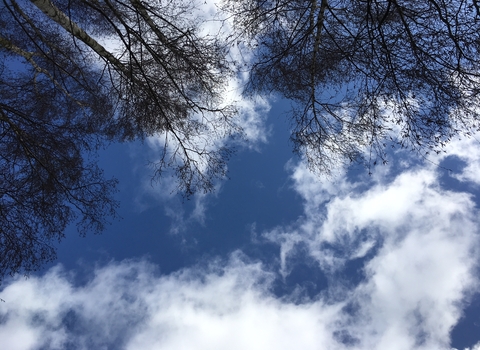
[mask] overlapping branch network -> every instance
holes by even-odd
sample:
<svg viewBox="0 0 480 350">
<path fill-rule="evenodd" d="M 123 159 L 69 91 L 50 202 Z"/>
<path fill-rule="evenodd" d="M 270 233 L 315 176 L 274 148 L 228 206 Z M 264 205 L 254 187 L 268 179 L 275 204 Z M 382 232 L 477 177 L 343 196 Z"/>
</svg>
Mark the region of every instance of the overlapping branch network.
<svg viewBox="0 0 480 350">
<path fill-rule="evenodd" d="M 247 94 L 277 93 L 293 102 L 291 117 L 294 150 L 307 158 L 312 171 L 326 175 L 340 163 L 363 160 L 370 164 L 387 159 L 386 146 L 390 144 L 413 149 L 423 155 L 430 150 L 438 152 L 454 135 L 467 135 L 478 128 L 479 87 L 480 4 L 474 0 L 222 0 L 220 8 L 234 27 L 230 43 L 215 35 L 205 34 L 202 19 L 193 15 L 196 10 L 194 0 L 0 0 L 0 219 L 0 273 L 30 271 L 55 256 L 51 241 L 62 237 L 65 227 L 77 217 L 83 232 L 87 230 L 102 231 L 107 215 L 114 215 L 116 203 L 112 196 L 115 180 L 105 180 L 94 159 L 96 148 L 112 140 L 132 140 L 155 136 L 160 146 L 154 169 L 159 176 L 170 169 L 177 175 L 179 189 L 188 195 L 213 189 L 215 179 L 224 177 L 229 151 L 224 141 L 240 131 L 234 121 L 235 108 L 224 101 L 225 89 L 233 73 L 228 56 L 230 44 L 234 43 L 251 52 L 252 61 L 246 62 L 250 79 L 245 90 Z"/>
<path fill-rule="evenodd" d="M 407 0 L 273 0 L 224 0 L 224 9 L 231 14 L 237 29 L 236 40 L 243 40 L 257 51 L 251 69 L 251 79 L 246 91 L 254 92 L 278 93 L 294 102 L 294 108 L 291 115 L 293 128 L 292 139 L 296 151 L 306 156 L 312 170 L 326 174 L 340 162 L 366 159 L 369 164 L 381 160 L 386 161 L 385 148 L 389 142 L 419 151 L 423 155 L 430 150 L 439 151 L 454 135 L 467 134 L 478 129 L 479 81 L 480 10 L 477 1 L 438 0 L 411 1 Z"/>
<path fill-rule="evenodd" d="M 229 151 L 219 141 L 238 131 L 232 119 L 235 109 L 222 101 L 226 80 L 231 73 L 225 58 L 225 47 L 219 38 L 199 34 L 201 22 L 190 15 L 195 5 L 188 1 L 91 0 L 30 0 L 3 0 L 0 7 L 0 171 L 0 274 L 31 271 L 56 256 L 51 241 L 60 240 L 67 225 L 77 218 L 82 232 L 103 230 L 108 216 L 115 215 L 116 202 L 113 198 L 116 180 L 105 180 L 95 161 L 95 154 L 98 147 L 112 140 L 133 140 L 161 134 L 164 142 L 156 159 L 155 170 L 159 177 L 167 168 L 176 172 L 179 190 L 189 196 L 198 190 L 211 191 L 214 179 L 225 175 Z"/>
</svg>

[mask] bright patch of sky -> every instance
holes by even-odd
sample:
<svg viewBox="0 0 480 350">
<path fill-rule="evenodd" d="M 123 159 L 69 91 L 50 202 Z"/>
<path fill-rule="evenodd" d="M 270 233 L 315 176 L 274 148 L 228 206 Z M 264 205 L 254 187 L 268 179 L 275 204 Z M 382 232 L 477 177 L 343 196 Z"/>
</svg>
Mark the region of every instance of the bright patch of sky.
<svg viewBox="0 0 480 350">
<path fill-rule="evenodd" d="M 216 194 L 185 201 L 178 197 L 146 194 L 143 182 L 146 171 L 134 147 L 117 147 L 107 151 L 104 164 L 109 172 L 120 176 L 123 220 L 115 224 L 102 236 L 75 238 L 73 230 L 59 247 L 59 264 L 29 278 L 16 277 L 6 282 L 0 295 L 0 339 L 5 349 L 89 349 L 102 347 L 120 349 L 316 349 L 320 348 L 359 349 L 478 349 L 480 323 L 478 298 L 480 249 L 477 165 L 480 145 L 475 138 L 452 142 L 447 153 L 428 162 L 418 162 L 407 152 L 392 153 L 392 165 L 374 167 L 372 176 L 358 166 L 339 170 L 336 177 L 320 181 L 309 172 L 302 161 L 291 157 L 286 139 L 287 129 L 277 105 L 271 111 L 267 124 L 272 131 L 269 141 L 257 150 L 242 149 L 230 163 L 231 179 L 221 184 Z M 162 191 L 153 184 L 153 193 Z M 149 146 L 136 144 L 139 150 Z M 451 172 L 440 166 L 453 168 Z"/>
<path fill-rule="evenodd" d="M 218 182 L 215 194 L 199 194 L 188 200 L 176 195 L 174 179 L 167 177 L 158 182 L 150 181 L 151 171 L 146 165 L 156 150 L 156 141 L 112 146 L 101 155 L 101 163 L 107 174 L 119 177 L 120 221 L 114 222 L 102 236 L 77 237 L 73 226 L 58 247 L 58 261 L 28 279 L 18 276 L 5 281 L 0 292 L 0 347 L 6 349 L 301 349 L 459 349 L 480 350 L 480 201 L 480 135 L 452 142 L 444 153 L 422 161 L 406 151 L 391 151 L 389 165 L 373 167 L 371 174 L 359 164 L 338 169 L 334 177 L 321 179 L 311 174 L 302 160 L 292 156 L 286 114 L 289 105 L 282 101 L 249 101 L 239 95 L 241 81 L 232 81 L 229 92 L 231 100 L 238 100 L 242 109 L 239 121 L 246 131 L 246 142 L 237 144 L 238 151 L 228 164 L 230 179 Z"/>
</svg>

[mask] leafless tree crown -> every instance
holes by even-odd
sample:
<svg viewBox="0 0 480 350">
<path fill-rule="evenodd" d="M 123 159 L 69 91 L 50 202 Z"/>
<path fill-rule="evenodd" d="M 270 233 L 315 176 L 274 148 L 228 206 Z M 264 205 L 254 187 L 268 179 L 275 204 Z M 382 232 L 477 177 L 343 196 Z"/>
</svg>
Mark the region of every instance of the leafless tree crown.
<svg viewBox="0 0 480 350">
<path fill-rule="evenodd" d="M 0 0 L 0 273 L 31 271 L 56 255 L 51 242 L 62 237 L 65 227 L 77 217 L 82 232 L 103 230 L 108 215 L 115 215 L 114 180 L 105 180 L 95 161 L 95 150 L 106 142 L 158 136 L 159 153 L 154 163 L 157 176 L 170 168 L 177 174 L 179 190 L 189 195 L 199 190 L 212 191 L 214 179 L 225 176 L 225 163 L 230 153 L 223 140 L 240 131 L 231 118 L 237 110 L 223 101 L 227 80 L 233 73 L 227 60 L 227 44 L 217 36 L 205 34 L 193 0 Z M 479 87 L 480 4 L 470 0 L 223 0 L 222 8 L 233 21 L 235 43 L 253 50 L 247 93 L 277 93 L 293 102 L 292 119 L 292 139 L 295 151 L 306 156 L 312 170 L 319 173 L 328 173 L 339 163 L 367 158 L 369 164 L 386 159 L 385 149 L 389 142 L 424 153 L 430 150 L 438 152 L 455 135 L 467 135 L 478 128 Z"/>
<path fill-rule="evenodd" d="M 230 151 L 215 141 L 227 137 L 237 130 L 231 119 L 236 110 L 222 101 L 226 78 L 231 74 L 225 59 L 225 46 L 215 37 L 200 34 L 200 22 L 192 17 L 193 2 L 185 1 L 95 0 L 2 0 L 0 7 L 0 177 L 0 274 L 32 271 L 55 257 L 54 240 L 60 240 L 67 225 L 77 219 L 81 233 L 91 230 L 97 232 L 103 229 L 108 216 L 115 215 L 116 202 L 113 198 L 116 180 L 106 180 L 96 164 L 95 151 L 106 142 L 113 140 L 129 140 L 159 135 L 163 141 L 155 162 L 155 171 L 159 176 L 168 168 L 177 174 L 179 190 L 189 195 L 198 190 L 212 190 L 214 178 L 225 176 L 225 163 Z"/>
<path fill-rule="evenodd" d="M 237 42 L 244 42 L 255 50 L 255 58 L 251 66 L 251 79 L 246 92 L 278 93 L 293 101 L 292 122 L 293 127 L 292 140 L 296 151 L 306 156 L 313 171 L 326 174 L 339 162 L 356 160 L 367 157 L 367 162 L 386 161 L 385 148 L 388 142 L 419 151 L 423 156 L 430 150 L 438 152 L 454 135 L 467 135 L 478 128 L 479 82 L 480 7 L 478 1 L 448 0 L 258 0 L 224 0 L 224 10 L 232 16 L 235 24 Z"/>
</svg>

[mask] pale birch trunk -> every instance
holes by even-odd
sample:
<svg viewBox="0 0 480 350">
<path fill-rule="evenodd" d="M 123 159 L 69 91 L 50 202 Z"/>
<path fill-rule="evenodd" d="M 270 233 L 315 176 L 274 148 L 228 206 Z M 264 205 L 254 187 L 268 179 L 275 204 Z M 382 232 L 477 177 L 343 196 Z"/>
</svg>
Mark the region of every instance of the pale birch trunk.
<svg viewBox="0 0 480 350">
<path fill-rule="evenodd" d="M 52 20 L 58 24 L 68 32 L 84 43 L 100 56 L 123 72 L 128 74 L 127 70 L 120 60 L 119 60 L 114 56 L 99 43 L 87 33 L 51 2 L 50 0 L 30 0 L 32 4 L 33 4 Z"/>
</svg>

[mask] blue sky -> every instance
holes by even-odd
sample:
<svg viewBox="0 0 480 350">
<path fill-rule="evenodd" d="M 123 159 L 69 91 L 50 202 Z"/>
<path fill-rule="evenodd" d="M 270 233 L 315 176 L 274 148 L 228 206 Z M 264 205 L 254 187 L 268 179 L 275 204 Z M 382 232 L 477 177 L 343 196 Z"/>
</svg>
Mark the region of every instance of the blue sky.
<svg viewBox="0 0 480 350">
<path fill-rule="evenodd" d="M 113 221 L 103 234 L 79 237 L 74 226 L 68 228 L 58 248 L 58 259 L 28 278 L 17 276 L 5 280 L 0 290 L 0 348 L 7 349 L 356 349 L 439 349 L 480 350 L 480 175 L 480 134 L 468 139 L 453 140 L 444 153 L 423 159 L 405 150 L 391 149 L 388 164 L 371 168 L 372 175 L 363 165 L 339 166 L 329 178 L 313 176 L 303 160 L 293 154 L 289 141 L 288 102 L 280 100 L 247 100 L 239 95 L 239 85 L 231 84 L 229 92 L 241 108 L 237 122 L 245 129 L 245 141 L 235 141 L 237 151 L 228 163 L 229 178 L 217 182 L 215 193 L 197 194 L 188 200 L 175 193 L 175 179 L 167 175 L 158 181 L 151 182 L 152 169 L 146 165 L 158 155 L 158 136 L 141 142 L 112 145 L 100 153 L 99 161 L 107 177 L 118 177 L 119 219 Z"/>
<path fill-rule="evenodd" d="M 288 140 L 288 126 L 284 114 L 287 104 L 280 102 L 272 105 L 263 126 L 267 141 L 258 141 L 254 147 L 239 146 L 238 152 L 229 163 L 230 179 L 220 182 L 215 193 L 186 200 L 168 191 L 172 182 L 168 178 L 152 186 L 145 160 L 151 150 L 149 143 L 114 145 L 103 153 L 100 160 L 107 174 L 119 177 L 120 220 L 115 221 L 101 236 L 78 237 L 73 226 L 58 247 L 58 261 L 28 279 L 18 276 L 6 282 L 0 295 L 0 340 L 7 349 L 173 349 L 317 349 L 321 348 L 350 349 L 478 349 L 480 340 L 479 263 L 478 177 L 480 145 L 476 139 L 454 141 L 445 154 L 423 163 L 407 152 L 392 152 L 389 165 L 374 167 L 372 176 L 359 165 L 338 169 L 334 178 L 319 179 L 311 174 L 300 159 L 293 157 Z M 453 169 L 449 172 L 433 162 Z"/>
</svg>

